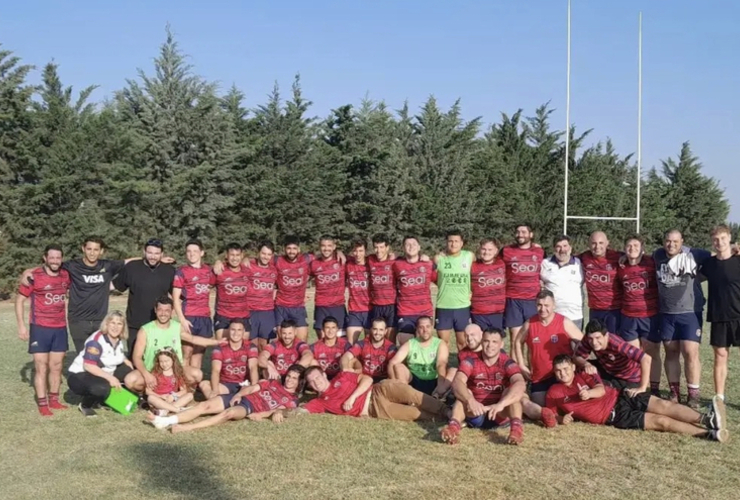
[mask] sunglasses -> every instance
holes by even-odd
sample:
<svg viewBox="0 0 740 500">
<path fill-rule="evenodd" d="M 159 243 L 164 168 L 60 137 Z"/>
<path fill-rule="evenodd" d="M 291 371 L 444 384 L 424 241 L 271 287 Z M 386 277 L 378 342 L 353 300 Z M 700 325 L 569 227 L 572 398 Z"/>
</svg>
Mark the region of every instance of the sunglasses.
<svg viewBox="0 0 740 500">
<path fill-rule="evenodd" d="M 160 239 L 152 238 L 147 241 L 145 245 L 145 248 L 149 246 L 153 246 L 161 249 L 163 248 L 163 244 L 161 240 Z"/>
</svg>

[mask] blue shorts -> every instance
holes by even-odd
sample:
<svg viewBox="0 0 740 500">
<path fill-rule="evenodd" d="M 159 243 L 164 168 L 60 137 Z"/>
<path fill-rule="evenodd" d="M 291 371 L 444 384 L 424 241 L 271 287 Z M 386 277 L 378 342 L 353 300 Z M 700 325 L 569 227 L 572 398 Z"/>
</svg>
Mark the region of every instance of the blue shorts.
<svg viewBox="0 0 740 500">
<path fill-rule="evenodd" d="M 695 311 L 690 313 L 672 314 L 661 314 L 660 335 L 662 341 L 686 341 L 701 342 L 701 328 Z"/>
<path fill-rule="evenodd" d="M 503 418 L 500 420 L 496 419 L 492 420 L 488 419 L 487 412 L 477 417 L 467 417 L 466 422 L 470 428 L 482 429 L 486 430 L 493 429 L 504 426 L 508 425 L 508 418 Z"/>
<path fill-rule="evenodd" d="M 186 318 L 191 324 L 191 334 L 197 336 L 207 338 L 213 337 L 213 323 L 210 317 L 190 316 L 186 316 Z"/>
<path fill-rule="evenodd" d="M 351 312 L 351 311 L 346 314 L 344 329 L 354 327 L 360 327 L 364 329 L 370 329 L 372 325 L 370 321 L 370 312 Z"/>
<path fill-rule="evenodd" d="M 703 315 L 703 310 L 699 310 L 701 311 L 695 311 L 695 315 L 696 315 L 699 326 L 699 329 L 703 331 L 703 326 L 704 322 Z"/>
<path fill-rule="evenodd" d="M 381 318 L 385 319 L 387 327 L 394 328 L 396 323 L 396 309 L 395 305 L 385 305 L 381 306 L 372 306 L 370 314 L 370 321 L 377 318 Z"/>
<path fill-rule="evenodd" d="M 308 327 L 306 308 L 304 307 L 289 307 L 275 306 L 275 322 L 277 327 L 280 327 L 281 321 L 290 320 L 295 322 L 297 327 Z"/>
<path fill-rule="evenodd" d="M 253 340 L 257 338 L 268 340 L 275 337 L 275 329 L 276 325 L 275 320 L 276 317 L 274 309 L 269 311 L 251 311 L 250 321 L 251 325 L 250 335 L 250 339 Z"/>
<path fill-rule="evenodd" d="M 241 388 L 242 387 L 240 384 L 236 383 L 232 383 L 226 382 L 228 383 L 221 382 L 220 384 L 224 386 L 229 390 L 228 395 L 231 396 L 235 395 Z"/>
<path fill-rule="evenodd" d="M 342 305 L 338 306 L 328 307 L 320 306 L 316 306 L 314 310 L 314 329 L 319 332 L 322 328 L 322 324 L 324 319 L 329 316 L 334 317 L 337 321 L 338 328 L 342 331 L 345 321 L 346 311 L 345 306 Z"/>
<path fill-rule="evenodd" d="M 214 329 L 215 331 L 228 329 L 232 321 L 239 321 L 243 323 L 245 328 L 245 332 L 250 332 L 250 318 L 229 318 L 216 314 L 213 321 L 214 323 Z"/>
<path fill-rule="evenodd" d="M 253 409 L 247 398 L 243 396 L 238 406 L 243 406 L 247 410 L 247 414 L 251 414 L 253 411 Z M 234 397 L 235 393 L 234 394 L 220 395 L 225 409 L 230 408 L 230 403 L 232 398 Z"/>
<path fill-rule="evenodd" d="M 529 390 L 530 394 L 541 392 L 546 392 L 552 386 L 558 382 L 554 375 L 545 379 L 541 380 L 537 382 L 530 382 Z"/>
<path fill-rule="evenodd" d="M 520 327 L 528 320 L 537 314 L 536 300 L 529 300 L 511 299 L 507 298 L 505 307 L 504 320 L 507 328 L 513 328 Z"/>
<path fill-rule="evenodd" d="M 455 309 L 447 309 L 437 308 L 435 314 L 436 318 L 435 323 L 435 328 L 438 330 L 453 330 L 456 332 L 463 332 L 470 322 L 470 307 Z"/>
<path fill-rule="evenodd" d="M 55 328 L 47 327 L 31 324 L 29 330 L 29 342 L 28 353 L 33 354 L 38 353 L 65 352 L 69 349 L 67 327 L 61 327 Z"/>
<path fill-rule="evenodd" d="M 644 338 L 652 342 L 657 343 L 661 343 L 660 330 L 660 315 L 656 315 L 648 318 L 635 318 L 623 315 L 621 319 L 621 323 L 619 335 L 627 342 L 635 340 L 639 338 Z"/>
<path fill-rule="evenodd" d="M 398 333 L 415 334 L 416 330 L 416 324 L 421 315 L 410 316 L 398 317 L 395 327 Z"/>
<path fill-rule="evenodd" d="M 504 315 L 501 313 L 497 314 L 484 314 L 486 315 L 471 314 L 471 322 L 479 326 L 483 331 L 490 330 L 495 328 L 499 329 L 503 331 L 504 327 Z"/>
<path fill-rule="evenodd" d="M 619 334 L 621 325 L 622 316 L 620 310 L 603 310 L 589 309 L 589 319 L 596 319 L 605 324 L 608 332 Z"/>
<path fill-rule="evenodd" d="M 437 379 L 427 380 L 423 380 L 418 378 L 412 374 L 412 379 L 410 385 L 413 388 L 428 395 L 431 395 L 437 387 Z"/>
</svg>

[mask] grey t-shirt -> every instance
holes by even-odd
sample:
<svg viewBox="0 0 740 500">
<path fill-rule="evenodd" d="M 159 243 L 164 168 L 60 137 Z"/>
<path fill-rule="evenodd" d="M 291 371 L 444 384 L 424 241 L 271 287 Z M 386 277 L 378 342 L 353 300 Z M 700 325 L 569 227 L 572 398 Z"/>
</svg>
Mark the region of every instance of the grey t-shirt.
<svg viewBox="0 0 740 500">
<path fill-rule="evenodd" d="M 670 259 L 663 248 L 655 251 L 653 255 L 656 265 L 656 270 L 659 295 L 659 309 L 661 314 L 678 314 L 695 312 L 697 304 L 697 290 L 698 280 L 693 276 L 687 274 L 680 276 L 674 275 L 667 265 Z M 704 250 L 684 247 L 683 251 L 691 254 L 698 267 L 712 254 Z"/>
</svg>

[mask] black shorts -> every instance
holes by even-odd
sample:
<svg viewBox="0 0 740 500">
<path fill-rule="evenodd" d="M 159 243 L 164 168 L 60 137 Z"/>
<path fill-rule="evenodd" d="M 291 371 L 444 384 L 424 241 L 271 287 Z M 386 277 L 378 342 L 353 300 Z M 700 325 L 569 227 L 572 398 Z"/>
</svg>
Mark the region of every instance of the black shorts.
<svg viewBox="0 0 740 500">
<path fill-rule="evenodd" d="M 545 379 L 541 380 L 537 382 L 529 382 L 529 393 L 532 394 L 542 392 L 546 393 L 551 386 L 558 382 L 554 375 Z"/>
<path fill-rule="evenodd" d="M 734 321 L 716 322 L 711 322 L 710 339 L 710 344 L 712 347 L 727 348 L 735 346 L 740 346 L 740 320 L 732 320 Z"/>
<path fill-rule="evenodd" d="M 412 374 L 412 379 L 410 385 L 413 388 L 428 395 L 431 395 L 437 387 L 438 379 L 424 380 L 418 378 Z"/>
<path fill-rule="evenodd" d="M 644 392 L 631 397 L 627 396 L 625 393 L 621 393 L 618 398 L 612 411 L 610 416 L 605 423 L 605 425 L 610 425 L 620 429 L 645 429 L 645 416 L 651 396 L 649 392 Z"/>
</svg>

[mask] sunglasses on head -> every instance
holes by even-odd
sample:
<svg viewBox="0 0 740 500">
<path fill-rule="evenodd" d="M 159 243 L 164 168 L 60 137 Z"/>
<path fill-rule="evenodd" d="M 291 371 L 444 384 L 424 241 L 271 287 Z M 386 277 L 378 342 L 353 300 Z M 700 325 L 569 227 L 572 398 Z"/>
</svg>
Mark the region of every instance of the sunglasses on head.
<svg viewBox="0 0 740 500">
<path fill-rule="evenodd" d="M 161 240 L 159 239 L 154 238 L 150 239 L 146 242 L 145 247 L 152 246 L 162 249 L 163 248 L 163 244 Z"/>
</svg>

